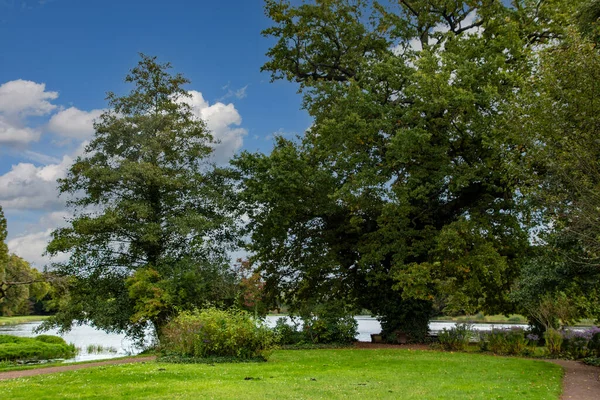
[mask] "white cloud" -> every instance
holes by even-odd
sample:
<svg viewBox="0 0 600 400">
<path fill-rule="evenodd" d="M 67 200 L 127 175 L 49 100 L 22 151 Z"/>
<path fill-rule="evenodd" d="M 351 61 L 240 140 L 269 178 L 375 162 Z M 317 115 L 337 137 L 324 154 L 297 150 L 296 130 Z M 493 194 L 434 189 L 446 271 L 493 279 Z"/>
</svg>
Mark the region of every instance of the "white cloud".
<svg viewBox="0 0 600 400">
<path fill-rule="evenodd" d="M 94 131 L 93 123 L 96 118 L 100 117 L 104 111 L 99 109 L 88 111 L 83 111 L 73 107 L 71 107 L 58 112 L 52 116 L 48 124 L 48 129 L 62 137 L 77 139 L 89 138 L 93 135 Z"/>
<path fill-rule="evenodd" d="M 53 262 L 60 262 L 68 260 L 68 254 L 60 254 L 53 258 L 46 255 L 44 255 L 47 245 L 50 240 L 53 229 L 49 228 L 42 231 L 23 235 L 10 240 L 6 243 L 10 252 L 16 254 L 32 264 L 36 268 L 41 269 L 52 261 Z"/>
<path fill-rule="evenodd" d="M 11 170 L 5 174 L 0 176 L 0 203 L 5 209 L 28 210 L 37 209 L 56 210 L 64 208 L 65 200 L 58 197 L 57 184 L 57 179 L 65 177 L 68 169 L 74 160 L 68 156 L 64 156 L 60 163 L 37 167 L 30 163 L 21 163 L 12 166 Z"/>
<path fill-rule="evenodd" d="M 0 144 L 15 146 L 24 146 L 29 143 L 39 140 L 41 133 L 39 129 L 28 127 L 26 121 L 27 117 L 47 115 L 55 109 L 56 105 L 51 104 L 48 100 L 53 100 L 58 97 L 58 93 L 46 91 L 45 84 L 41 84 L 30 81 L 20 80 L 14 80 L 0 85 Z"/>
<path fill-rule="evenodd" d="M 17 115 L 22 117 L 29 116 L 41 116 L 49 113 L 57 107 L 51 103 L 47 100 L 53 100 L 58 97 L 58 93 L 45 91 L 45 83 L 36 83 L 31 81 L 21 80 L 10 81 L 0 85 L 0 113 L 7 115 Z"/>
<path fill-rule="evenodd" d="M 243 146 L 243 138 L 247 133 L 246 129 L 240 127 L 242 119 L 235 107 L 232 103 L 226 104 L 220 102 L 210 105 L 203 97 L 202 93 L 195 91 L 189 91 L 191 97 L 183 99 L 191 107 L 193 114 L 205 121 L 215 140 L 219 142 L 215 147 L 214 156 L 216 162 L 226 162 L 232 155 Z"/>
<path fill-rule="evenodd" d="M 41 132 L 38 130 L 26 127 L 19 126 L 19 124 L 11 124 L 0 115 L 0 144 L 15 146 L 22 146 L 35 141 L 39 140 Z"/>
</svg>

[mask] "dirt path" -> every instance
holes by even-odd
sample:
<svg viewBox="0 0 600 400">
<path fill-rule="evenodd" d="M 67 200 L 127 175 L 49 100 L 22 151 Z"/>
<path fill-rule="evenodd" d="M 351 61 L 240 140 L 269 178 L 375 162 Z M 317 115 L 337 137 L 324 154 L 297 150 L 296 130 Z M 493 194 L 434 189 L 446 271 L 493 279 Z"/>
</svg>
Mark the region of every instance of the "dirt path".
<svg viewBox="0 0 600 400">
<path fill-rule="evenodd" d="M 130 363 L 134 363 L 154 361 L 155 357 L 153 355 L 148 357 L 138 357 L 117 359 L 98 362 L 50 367 L 16 371 L 0 372 L 0 380 L 28 377 L 38 375 L 55 373 L 64 372 L 100 366 Z"/>
<path fill-rule="evenodd" d="M 596 400 L 600 398 L 600 368 L 587 365 L 580 362 L 567 360 L 553 360 L 550 361 L 563 367 L 565 371 L 565 375 L 563 381 L 563 393 L 561 397 L 562 400 L 572 399 L 575 400 Z"/>
</svg>

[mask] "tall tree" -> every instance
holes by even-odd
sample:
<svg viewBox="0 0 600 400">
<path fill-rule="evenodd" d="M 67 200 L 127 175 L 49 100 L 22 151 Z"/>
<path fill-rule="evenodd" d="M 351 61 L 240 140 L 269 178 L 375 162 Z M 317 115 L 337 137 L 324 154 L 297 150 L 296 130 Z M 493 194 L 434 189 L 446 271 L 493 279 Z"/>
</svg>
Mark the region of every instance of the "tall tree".
<svg viewBox="0 0 600 400">
<path fill-rule="evenodd" d="M 8 260 L 8 248 L 5 242 L 8 234 L 7 229 L 7 222 L 3 212 L 2 206 L 0 204 L 0 265 L 4 265 Z"/>
<path fill-rule="evenodd" d="M 318 0 L 295 6 L 286 1 L 267 0 L 266 12 L 274 24 L 263 33 L 276 40 L 262 69 L 271 73 L 273 79 L 286 79 L 299 83 L 314 123 L 298 145 L 281 139 L 270 156 L 244 154 L 235 162 L 244 178 L 244 201 L 251 216 L 251 247 L 273 293 L 301 301 L 305 296 L 342 297 L 381 316 L 385 334 L 400 328 L 409 331 L 416 340 L 427 333 L 428 318 L 436 305 L 454 312 L 509 311 L 512 306 L 506 298 L 528 245 L 528 216 L 518 192 L 526 174 L 521 168 L 523 137 L 506 128 L 506 112 L 524 79 L 530 75 L 530 58 L 537 45 L 560 34 L 570 6 L 563 2 L 516 1 L 511 7 L 495 0 L 469 1 L 422 0 L 375 3 L 358 0 Z"/>
<path fill-rule="evenodd" d="M 188 94 L 183 86 L 189 82 L 182 76 L 169 74 L 170 65 L 157 63 L 155 58 L 142 55 L 139 63 L 124 79 L 134 85 L 130 93 L 120 97 L 110 92 L 107 97 L 110 108 L 95 124 L 95 134 L 84 155 L 76 160 L 65 179 L 60 180 L 60 192 L 71 196 L 69 203 L 75 214 L 68 227 L 56 230 L 48 247 L 49 254 L 64 252 L 71 254 L 68 262 L 57 265 L 59 274 L 77 277 L 69 289 L 69 303 L 61 309 L 50 323 L 69 329 L 73 321 L 86 321 L 107 331 L 124 331 L 131 335 L 140 335 L 148 322 L 152 323 L 158 332 L 176 310 L 200 306 L 207 302 L 233 302 L 235 291 L 228 268 L 228 251 L 235 243 L 235 220 L 232 213 L 229 178 L 225 172 L 210 163 L 210 157 L 215 143 L 204 122 L 195 116 L 187 102 Z"/>
<path fill-rule="evenodd" d="M 49 286 L 45 281 L 44 276 L 38 271 L 33 268 L 23 259 L 13 254 L 9 255 L 8 249 L 5 242 L 7 235 L 7 225 L 2 208 L 0 205 L 0 315 L 28 314 L 30 306 L 29 299 L 41 299 L 48 292 Z"/>
<path fill-rule="evenodd" d="M 584 4 L 572 20 L 569 32 L 558 41 L 542 50 L 537 58 L 536 75 L 523 90 L 513 111 L 513 122 L 518 128 L 527 130 L 531 139 L 528 146 L 532 151 L 532 184 L 528 194 L 538 207 L 545 227 L 536 257 L 525 271 L 515 295 L 525 307 L 531 308 L 547 296 L 554 296 L 559 292 L 565 292 L 579 307 L 578 317 L 600 317 L 600 233 L 598 222 L 600 218 L 600 146 L 598 139 L 600 132 L 600 34 L 600 2 L 592 1 Z"/>
</svg>

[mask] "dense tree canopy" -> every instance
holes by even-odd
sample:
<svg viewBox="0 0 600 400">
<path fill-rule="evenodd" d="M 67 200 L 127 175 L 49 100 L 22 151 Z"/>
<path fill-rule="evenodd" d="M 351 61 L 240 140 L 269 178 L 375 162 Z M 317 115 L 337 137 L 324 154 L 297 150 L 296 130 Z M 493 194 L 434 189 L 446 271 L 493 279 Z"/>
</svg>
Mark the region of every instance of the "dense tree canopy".
<svg viewBox="0 0 600 400">
<path fill-rule="evenodd" d="M 187 309 L 209 302 L 231 302 L 235 295 L 228 268 L 227 252 L 234 244 L 234 221 L 230 201 L 228 176 L 209 162 L 214 142 L 203 121 L 195 116 L 187 102 L 188 94 L 183 87 L 188 81 L 183 76 L 169 74 L 170 64 L 158 64 L 154 58 L 142 55 L 141 60 L 125 79 L 134 86 L 130 94 L 120 97 L 112 93 L 107 94 L 110 108 L 95 124 L 95 134 L 84 155 L 76 160 L 65 179 L 60 180 L 60 192 L 71 196 L 69 202 L 75 214 L 68 227 L 56 230 L 48 247 L 49 254 L 64 252 L 70 253 L 70 261 L 56 266 L 59 274 L 76 277 L 69 289 L 69 302 L 63 306 L 52 322 L 67 329 L 73 321 L 87 321 L 104 330 L 124 331 L 138 336 L 149 321 L 159 330 L 178 308 Z"/>
<path fill-rule="evenodd" d="M 531 152 L 530 168 L 533 183 L 527 193 L 538 208 L 541 224 L 545 227 L 533 258 L 527 263 L 514 295 L 527 310 L 535 309 L 546 296 L 560 298 L 561 291 L 578 311 L 578 317 L 600 317 L 600 232 L 599 228 L 600 214 L 600 146 L 598 139 L 600 132 L 600 66 L 599 31 L 600 3 L 596 1 L 585 4 L 576 15 L 570 29 L 561 39 L 540 52 L 535 76 L 524 89 L 512 112 L 516 123 L 528 132 Z"/>
<path fill-rule="evenodd" d="M 561 36 L 572 5 L 564 2 L 515 1 L 511 6 L 495 0 L 469 1 L 422 0 L 375 3 L 358 0 L 318 0 L 294 6 L 285 1 L 266 1 L 266 11 L 274 25 L 263 32 L 276 40 L 262 69 L 271 73 L 273 79 L 286 79 L 299 83 L 314 124 L 298 142 L 280 139 L 270 156 L 243 153 L 234 163 L 243 177 L 243 201 L 250 218 L 251 248 L 273 295 L 293 304 L 312 298 L 341 297 L 380 316 L 387 334 L 398 328 L 412 331 L 415 338 L 426 333 L 428 317 L 434 308 L 458 312 L 508 312 L 512 306 L 507 296 L 529 246 L 530 216 L 520 189 L 529 180 L 523 161 L 528 155 L 523 132 L 513 128 L 508 112 L 522 85 L 532 74 L 534 53 L 546 40 Z"/>
</svg>

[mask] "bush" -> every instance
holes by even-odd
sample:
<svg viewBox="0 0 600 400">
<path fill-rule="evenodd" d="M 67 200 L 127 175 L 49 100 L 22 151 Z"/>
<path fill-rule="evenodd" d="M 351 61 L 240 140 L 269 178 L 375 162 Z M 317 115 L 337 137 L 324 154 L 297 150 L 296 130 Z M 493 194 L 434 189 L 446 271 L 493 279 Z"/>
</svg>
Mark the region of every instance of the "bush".
<svg viewBox="0 0 600 400">
<path fill-rule="evenodd" d="M 300 343 L 304 341 L 304 335 L 302 331 L 298 329 L 298 324 L 292 320 L 292 325 L 288 324 L 285 317 L 277 319 L 275 327 L 273 329 L 276 339 L 277 343 L 284 345 L 289 345 L 296 344 Z"/>
<path fill-rule="evenodd" d="M 561 332 L 562 337 L 561 350 L 561 355 L 573 359 L 580 359 L 594 356 L 598 357 L 600 349 L 600 328 L 596 327 L 591 328 L 583 331 L 565 330 Z"/>
<path fill-rule="evenodd" d="M 560 354 L 562 345 L 563 339 L 561 332 L 553 328 L 549 328 L 544 334 L 544 338 L 546 343 L 546 347 L 551 355 L 556 356 Z"/>
<path fill-rule="evenodd" d="M 250 314 L 244 311 L 232 310 L 225 311 L 214 308 L 208 308 L 198 311 L 181 313 L 163 328 L 160 347 L 163 356 L 176 356 L 190 359 L 199 358 L 219 358 L 244 360 L 259 359 L 266 360 L 274 346 L 274 334 L 270 329 L 252 318 Z"/>
<path fill-rule="evenodd" d="M 442 332 L 439 333 L 438 338 L 440 345 L 444 350 L 453 351 L 462 351 L 466 349 L 472 337 L 475 337 L 475 333 L 472 328 L 472 324 L 463 323 L 461 324 L 456 324 L 456 326 L 448 330 L 444 328 Z"/>
<path fill-rule="evenodd" d="M 0 361 L 25 361 L 44 360 L 64 358 L 69 358 L 74 356 L 76 350 L 74 346 L 66 344 L 62 338 L 48 335 L 41 335 L 41 337 L 33 338 L 19 337 L 7 335 L 0 335 Z"/>
<path fill-rule="evenodd" d="M 46 343 L 55 344 L 61 344 L 65 345 L 67 344 L 63 338 L 57 336 L 47 335 L 39 335 L 35 337 L 35 341 L 36 340 Z"/>
<path fill-rule="evenodd" d="M 483 351 L 489 351 L 496 354 L 519 355 L 526 355 L 530 353 L 529 345 L 539 339 L 534 335 L 525 335 L 526 330 L 516 327 L 506 329 L 494 329 L 490 332 L 485 332 L 480 335 L 480 349 Z"/>
<path fill-rule="evenodd" d="M 343 345 L 353 343 L 357 334 L 358 322 L 351 316 L 330 316 L 311 316 L 302 318 L 302 329 L 299 329 L 299 324 L 292 319 L 292 324 L 288 324 L 285 318 L 278 319 L 273 330 L 277 338 L 278 345 L 319 345 L 323 344 L 327 345 L 334 344 Z"/>
<path fill-rule="evenodd" d="M 357 334 L 358 323 L 353 317 L 348 315 L 340 317 L 313 317 L 304 319 L 303 331 L 306 340 L 315 344 L 332 344 L 330 343 L 346 344 L 353 343 Z"/>
</svg>

